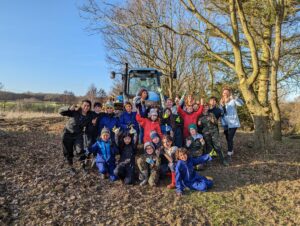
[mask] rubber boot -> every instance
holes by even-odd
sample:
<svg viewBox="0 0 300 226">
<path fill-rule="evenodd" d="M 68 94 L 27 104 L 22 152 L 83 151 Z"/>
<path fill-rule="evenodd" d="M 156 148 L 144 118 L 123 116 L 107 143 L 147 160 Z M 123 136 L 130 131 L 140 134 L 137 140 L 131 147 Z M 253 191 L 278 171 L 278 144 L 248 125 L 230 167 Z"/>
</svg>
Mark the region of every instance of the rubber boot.
<svg viewBox="0 0 300 226">
<path fill-rule="evenodd" d="M 143 176 L 143 180 L 140 184 L 140 186 L 143 186 L 147 184 L 149 179 L 149 174 L 148 170 L 144 170 L 146 171 L 142 171 L 141 173 Z"/>
<path fill-rule="evenodd" d="M 222 151 L 221 150 L 217 150 L 218 154 L 220 158 L 221 163 L 225 166 L 229 166 L 229 164 L 226 160 L 224 156 Z"/>
<path fill-rule="evenodd" d="M 175 172 L 172 172 L 171 175 L 171 184 L 170 184 L 166 187 L 169 189 L 174 189 L 175 187 L 175 180 L 176 182 L 175 177 Z"/>
</svg>

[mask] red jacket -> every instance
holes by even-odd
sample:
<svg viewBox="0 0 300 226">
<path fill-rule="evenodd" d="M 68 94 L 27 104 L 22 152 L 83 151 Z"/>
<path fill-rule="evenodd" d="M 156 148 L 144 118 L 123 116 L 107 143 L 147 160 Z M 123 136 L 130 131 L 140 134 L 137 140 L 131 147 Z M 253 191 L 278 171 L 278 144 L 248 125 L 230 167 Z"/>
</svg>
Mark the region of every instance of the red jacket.
<svg viewBox="0 0 300 226">
<path fill-rule="evenodd" d="M 197 121 L 198 117 L 202 114 L 203 110 L 203 105 L 200 105 L 199 109 L 195 112 L 189 113 L 185 112 L 179 105 L 177 109 L 179 115 L 183 118 L 184 123 L 184 127 L 183 132 L 184 138 L 187 138 L 189 136 L 189 132 L 188 128 L 190 124 L 196 124 L 197 126 Z"/>
<path fill-rule="evenodd" d="M 144 135 L 143 139 L 144 143 L 149 141 L 150 143 L 151 141 L 150 132 L 152 131 L 156 131 L 162 140 L 162 136 L 163 137 L 161 130 L 159 122 L 157 121 L 154 122 L 147 118 L 143 118 L 139 115 L 141 114 L 136 114 L 136 119 L 137 121 L 144 130 Z"/>
</svg>

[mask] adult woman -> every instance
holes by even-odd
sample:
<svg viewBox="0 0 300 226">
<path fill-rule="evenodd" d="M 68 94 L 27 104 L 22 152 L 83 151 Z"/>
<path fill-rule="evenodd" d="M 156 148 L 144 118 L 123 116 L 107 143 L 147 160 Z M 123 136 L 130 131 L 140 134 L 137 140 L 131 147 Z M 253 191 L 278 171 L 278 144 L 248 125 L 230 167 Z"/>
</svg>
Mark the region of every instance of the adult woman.
<svg viewBox="0 0 300 226">
<path fill-rule="evenodd" d="M 70 118 L 66 124 L 62 134 L 62 138 L 63 154 L 70 168 L 71 174 L 75 174 L 75 170 L 73 167 L 73 158 L 74 156 L 73 151 L 75 150 L 76 154 L 82 158 L 84 157 L 83 138 L 83 132 L 86 126 L 93 121 L 94 125 L 96 122 L 96 120 L 93 120 L 91 111 L 90 110 L 91 106 L 91 102 L 88 100 L 83 100 L 80 108 L 76 109 L 75 104 L 70 107 L 63 107 L 58 111 L 62 116 L 66 116 Z M 85 166 L 82 164 L 83 168 Z"/>
<path fill-rule="evenodd" d="M 222 95 L 222 97 L 220 101 L 220 105 L 221 105 L 224 111 L 221 122 L 224 129 L 224 133 L 226 137 L 227 145 L 227 154 L 230 158 L 233 154 L 233 139 L 237 129 L 238 128 L 240 127 L 240 123 L 239 118 L 237 112 L 237 106 L 241 106 L 244 104 L 242 100 L 238 98 L 232 96 L 232 93 L 230 88 L 223 88 Z"/>
</svg>

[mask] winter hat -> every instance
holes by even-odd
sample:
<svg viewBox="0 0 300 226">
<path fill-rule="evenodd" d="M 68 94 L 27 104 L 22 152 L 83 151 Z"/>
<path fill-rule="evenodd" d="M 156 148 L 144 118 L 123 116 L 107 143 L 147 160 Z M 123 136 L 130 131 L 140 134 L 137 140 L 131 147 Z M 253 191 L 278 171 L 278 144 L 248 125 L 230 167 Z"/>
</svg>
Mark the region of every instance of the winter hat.
<svg viewBox="0 0 300 226">
<path fill-rule="evenodd" d="M 108 108 L 114 108 L 114 104 L 111 102 L 106 102 L 105 107 Z"/>
<path fill-rule="evenodd" d="M 150 136 L 151 140 L 152 140 L 157 137 L 159 137 L 158 133 L 157 132 L 153 130 L 153 131 L 150 132 Z"/>
<path fill-rule="evenodd" d="M 101 135 L 106 134 L 110 134 L 110 132 L 108 128 L 104 127 L 101 131 Z"/>
<path fill-rule="evenodd" d="M 150 146 L 154 149 L 152 150 L 155 150 L 155 148 L 153 144 L 151 143 L 153 142 L 146 142 L 144 145 L 144 149 L 145 151 L 147 147 Z"/>
<path fill-rule="evenodd" d="M 189 131 L 190 129 L 194 129 L 197 130 L 197 128 L 196 124 L 190 124 L 188 127 Z"/>
<path fill-rule="evenodd" d="M 153 108 L 151 110 L 150 108 L 149 117 L 150 117 L 154 115 L 158 116 L 157 110 Z"/>
</svg>

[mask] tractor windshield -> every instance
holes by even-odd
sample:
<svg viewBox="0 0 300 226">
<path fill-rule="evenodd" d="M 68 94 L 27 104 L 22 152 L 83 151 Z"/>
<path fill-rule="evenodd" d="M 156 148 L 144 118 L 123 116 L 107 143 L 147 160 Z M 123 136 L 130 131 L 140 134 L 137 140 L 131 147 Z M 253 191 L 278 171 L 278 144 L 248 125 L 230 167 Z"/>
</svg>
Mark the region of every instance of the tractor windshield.
<svg viewBox="0 0 300 226">
<path fill-rule="evenodd" d="M 147 89 L 149 91 L 157 92 L 157 89 L 159 85 L 159 79 L 157 75 L 131 75 L 129 76 L 128 87 L 128 94 L 131 96 L 136 96 L 137 93 L 143 88 Z"/>
</svg>

